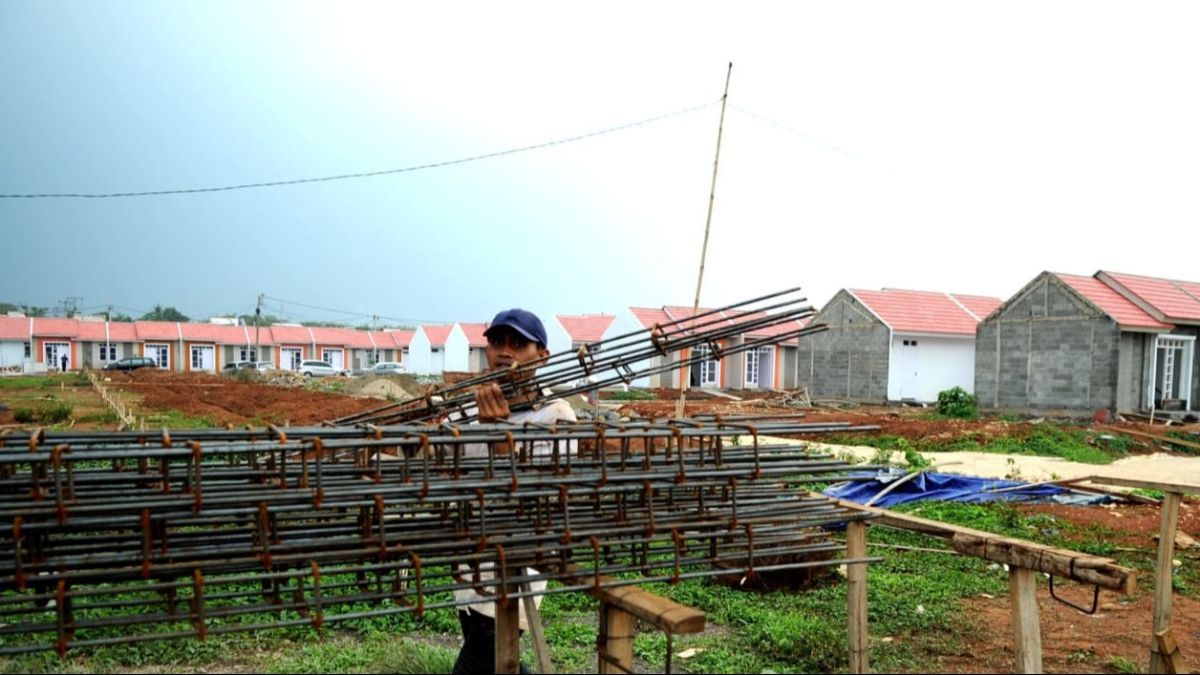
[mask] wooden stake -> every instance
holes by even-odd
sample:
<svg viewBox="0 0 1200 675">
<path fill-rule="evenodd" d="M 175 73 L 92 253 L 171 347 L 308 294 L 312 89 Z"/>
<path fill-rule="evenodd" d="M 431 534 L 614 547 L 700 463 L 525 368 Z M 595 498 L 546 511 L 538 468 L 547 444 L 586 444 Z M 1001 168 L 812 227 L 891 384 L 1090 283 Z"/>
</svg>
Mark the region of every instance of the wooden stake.
<svg viewBox="0 0 1200 675">
<path fill-rule="evenodd" d="M 602 602 L 599 611 L 599 623 L 601 630 L 598 636 L 598 658 L 597 671 L 602 674 L 621 674 L 633 672 L 633 655 L 632 651 L 635 623 L 633 615 L 613 605 Z"/>
<path fill-rule="evenodd" d="M 539 612 L 534 598 L 526 597 L 519 602 L 523 608 L 533 644 L 536 658 L 538 662 L 538 672 L 547 675 L 553 675 L 554 671 Z M 520 586 L 522 593 L 529 592 L 531 586 L 527 583 L 522 583 Z"/>
<path fill-rule="evenodd" d="M 1026 568 L 1010 567 L 1010 601 L 1012 616 L 1016 673 L 1043 673 L 1040 625 L 1036 595 L 1036 576 L 1034 571 Z"/>
<path fill-rule="evenodd" d="M 495 621 L 495 673 L 518 673 L 520 668 L 520 628 L 519 623 L 520 603 L 513 598 L 504 605 L 498 600 L 494 603 Z M 506 574 L 509 578 L 522 574 L 523 570 L 518 567 L 508 569 Z M 510 583 L 507 589 L 508 593 L 515 593 L 518 586 Z"/>
<path fill-rule="evenodd" d="M 1182 660 L 1182 656 L 1178 647 L 1177 643 L 1169 630 L 1165 630 L 1155 634 L 1155 643 L 1159 652 L 1162 656 L 1166 673 L 1172 674 L 1188 672 Z"/>
<path fill-rule="evenodd" d="M 1155 580 L 1155 588 L 1153 618 L 1153 635 L 1169 634 L 1173 586 L 1172 579 L 1175 533 L 1177 529 L 1179 508 L 1182 495 L 1173 491 L 1165 494 L 1161 509 L 1162 515 Z M 1156 638 L 1151 645 L 1149 673 L 1169 673 L 1167 659 Z"/>
<path fill-rule="evenodd" d="M 847 564 L 848 594 L 848 615 L 849 673 L 869 673 L 869 652 L 867 592 L 867 563 Z M 865 558 L 867 554 L 867 524 L 861 521 L 852 521 L 847 524 L 846 540 L 847 544 L 846 556 L 848 559 Z"/>
</svg>

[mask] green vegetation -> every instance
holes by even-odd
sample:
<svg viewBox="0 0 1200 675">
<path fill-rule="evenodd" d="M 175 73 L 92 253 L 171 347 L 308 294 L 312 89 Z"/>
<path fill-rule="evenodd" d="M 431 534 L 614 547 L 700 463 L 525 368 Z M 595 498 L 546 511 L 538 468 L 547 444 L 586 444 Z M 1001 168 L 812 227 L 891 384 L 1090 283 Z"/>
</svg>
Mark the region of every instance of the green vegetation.
<svg viewBox="0 0 1200 675">
<path fill-rule="evenodd" d="M 72 404 L 65 402 L 54 402 L 32 407 L 21 407 L 13 409 L 13 417 L 16 422 L 24 424 L 56 424 L 66 421 L 70 418 L 74 408 Z"/>
<path fill-rule="evenodd" d="M 165 307 L 156 304 L 153 309 L 142 316 L 139 320 L 152 321 L 187 322 L 191 319 L 172 306 Z"/>
<path fill-rule="evenodd" d="M 607 400 L 630 401 L 653 400 L 657 400 L 657 395 L 653 392 L 636 389 L 631 389 L 624 391 L 616 391 L 607 393 L 604 398 Z"/>
<path fill-rule="evenodd" d="M 1041 456 L 1061 457 L 1070 461 L 1094 464 L 1107 464 L 1125 455 L 1133 442 L 1119 436 L 1108 439 L 1093 438 L 1086 430 L 1072 430 L 1045 422 L 1014 431 L 1011 436 L 991 436 L 985 433 L 970 432 L 954 437 L 935 437 L 910 440 L 893 435 L 829 436 L 827 443 L 875 447 L 885 452 L 883 462 L 892 451 L 903 452 L 907 455 L 910 448 L 920 452 L 942 452 L 969 451 Z"/>
<path fill-rule="evenodd" d="M 144 419 L 147 426 L 153 428 L 165 427 L 173 429 L 187 428 L 191 429 L 202 428 L 209 428 L 217 426 L 213 420 L 207 417 L 189 416 L 173 408 L 147 415 Z"/>
<path fill-rule="evenodd" d="M 978 415 L 977 401 L 976 397 L 967 392 L 962 388 L 957 386 L 938 393 L 937 407 L 938 413 L 942 416 L 961 419 L 975 419 Z"/>
</svg>

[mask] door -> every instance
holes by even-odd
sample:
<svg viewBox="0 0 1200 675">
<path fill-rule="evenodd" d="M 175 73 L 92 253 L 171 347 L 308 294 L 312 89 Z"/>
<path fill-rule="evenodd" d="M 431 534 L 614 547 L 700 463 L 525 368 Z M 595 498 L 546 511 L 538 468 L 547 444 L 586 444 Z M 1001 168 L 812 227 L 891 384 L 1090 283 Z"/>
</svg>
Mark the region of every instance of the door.
<svg viewBox="0 0 1200 675">
<path fill-rule="evenodd" d="M 443 372 L 444 368 L 444 354 L 443 350 L 439 348 L 434 348 L 431 353 L 431 374 L 439 374 Z"/>
<path fill-rule="evenodd" d="M 322 360 L 329 364 L 335 369 L 339 371 L 344 370 L 344 351 L 341 349 L 322 349 Z"/>
<path fill-rule="evenodd" d="M 297 371 L 300 369 L 300 364 L 302 360 L 302 349 L 298 348 L 281 348 L 281 357 L 280 368 L 284 370 Z"/>
<path fill-rule="evenodd" d="M 154 344 L 147 344 L 145 347 L 145 356 L 154 360 L 157 368 L 166 369 L 170 368 L 169 359 L 169 354 L 170 350 L 168 345 Z"/>
<path fill-rule="evenodd" d="M 191 354 L 191 370 L 196 371 L 202 371 L 215 372 L 215 347 L 210 345 L 193 345 L 190 350 Z"/>
<path fill-rule="evenodd" d="M 919 399 L 920 386 L 919 373 L 919 339 L 903 339 L 900 354 L 900 398 Z"/>
<path fill-rule="evenodd" d="M 775 386 L 774 378 L 775 374 L 775 348 L 770 346 L 758 347 L 755 360 L 757 361 L 757 384 L 758 388 L 768 389 Z"/>
<path fill-rule="evenodd" d="M 71 368 L 70 347 L 70 343 L 56 342 L 46 342 L 44 345 L 44 356 L 46 365 L 49 370 L 60 370 L 65 372 Z"/>
<path fill-rule="evenodd" d="M 694 356 L 703 360 L 693 363 L 691 370 L 691 385 L 702 387 L 717 387 L 719 383 L 719 360 L 708 358 L 711 354 L 711 350 L 707 343 L 695 346 Z"/>
</svg>

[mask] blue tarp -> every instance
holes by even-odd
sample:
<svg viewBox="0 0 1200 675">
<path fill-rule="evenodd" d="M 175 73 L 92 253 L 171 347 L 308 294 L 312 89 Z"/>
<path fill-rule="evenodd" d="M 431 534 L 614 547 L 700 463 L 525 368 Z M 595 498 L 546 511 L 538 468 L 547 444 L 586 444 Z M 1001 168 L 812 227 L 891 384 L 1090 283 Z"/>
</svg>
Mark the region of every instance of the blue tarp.
<svg viewBox="0 0 1200 675">
<path fill-rule="evenodd" d="M 1035 501 L 1078 504 L 1101 503 L 1111 500 L 1108 496 L 1084 495 L 1053 485 L 1018 487 L 1027 484 L 1019 481 L 992 479 L 950 474 L 926 472 L 896 488 L 872 505 L 883 508 L 909 502 L 931 500 L 966 502 L 1015 501 Z M 863 504 L 885 489 L 891 483 L 908 474 L 898 468 L 854 475 L 855 480 L 831 486 L 822 492 L 829 496 Z M 988 492 L 1002 488 L 1017 488 L 1001 492 Z"/>
</svg>

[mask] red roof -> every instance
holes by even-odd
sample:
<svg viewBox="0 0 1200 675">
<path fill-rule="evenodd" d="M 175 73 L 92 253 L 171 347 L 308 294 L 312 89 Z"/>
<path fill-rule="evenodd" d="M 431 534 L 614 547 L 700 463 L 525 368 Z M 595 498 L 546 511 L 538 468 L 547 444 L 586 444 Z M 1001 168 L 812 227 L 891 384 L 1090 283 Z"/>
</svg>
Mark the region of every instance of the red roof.
<svg viewBox="0 0 1200 675">
<path fill-rule="evenodd" d="M 135 325 L 131 322 L 110 322 L 108 325 L 108 340 L 115 342 L 135 342 L 140 340 Z"/>
<path fill-rule="evenodd" d="M 78 334 L 78 327 L 79 321 L 75 319 L 63 318 L 52 318 L 40 317 L 34 319 L 34 325 L 33 332 L 35 336 L 70 337 L 76 337 Z"/>
<path fill-rule="evenodd" d="M 78 321 L 77 328 L 77 338 L 81 340 L 102 342 L 106 339 L 105 322 L 101 321 Z"/>
<path fill-rule="evenodd" d="M 271 330 L 275 345 L 287 344 L 310 344 L 313 340 L 308 328 L 301 326 L 288 326 L 272 325 Z"/>
<path fill-rule="evenodd" d="M 427 325 L 421 327 L 425 333 L 430 342 L 431 347 L 443 347 L 454 325 Z"/>
<path fill-rule="evenodd" d="M 1001 305 L 1003 301 L 997 298 L 982 296 L 955 294 L 950 294 L 952 298 L 956 300 L 981 321 L 985 319 Z"/>
<path fill-rule="evenodd" d="M 136 321 L 134 323 L 136 334 L 140 340 L 179 340 L 179 330 L 178 325 L 174 322 L 150 321 Z"/>
<path fill-rule="evenodd" d="M 487 340 L 484 336 L 484 332 L 489 325 L 485 323 L 461 323 L 460 321 L 459 325 L 468 339 L 468 345 L 473 348 L 478 347 L 487 347 Z"/>
<path fill-rule="evenodd" d="M 380 348 L 402 348 L 408 346 L 415 331 L 397 329 L 378 332 L 373 332 L 372 334 Z"/>
<path fill-rule="evenodd" d="M 26 341 L 30 339 L 30 319 L 23 317 L 19 318 L 15 317 L 0 316 L 0 340 L 17 340 Z"/>
<path fill-rule="evenodd" d="M 1182 282 L 1158 278 L 1101 271 L 1097 275 L 1101 280 L 1113 286 L 1119 291 L 1124 290 L 1127 295 L 1132 295 L 1166 319 L 1191 322 L 1200 321 L 1200 291 L 1200 285 L 1193 282 Z"/>
<path fill-rule="evenodd" d="M 246 345 L 248 341 L 243 327 L 200 323 L 181 323 L 180 325 L 184 341 L 193 342 L 209 342 L 221 344 L 240 345 Z"/>
<path fill-rule="evenodd" d="M 1057 277 L 1103 311 L 1121 326 L 1135 328 L 1170 329 L 1171 325 L 1160 322 L 1142 309 L 1098 279 L 1091 277 L 1063 274 L 1056 274 Z"/>
<path fill-rule="evenodd" d="M 572 341 L 591 344 L 601 341 L 605 332 L 615 319 L 614 315 L 598 314 L 585 314 L 583 315 L 555 315 L 559 322 L 569 335 Z"/>
<path fill-rule="evenodd" d="M 960 298 L 965 297 L 971 300 L 971 305 L 983 307 L 985 301 L 994 302 L 997 307 L 1003 302 L 995 298 L 981 298 L 977 296 L 953 296 L 947 293 L 893 289 L 878 291 L 847 289 L 854 296 L 886 325 L 896 332 L 909 333 L 925 333 L 975 336 L 977 324 L 982 317 L 964 307 L 965 303 Z"/>
<path fill-rule="evenodd" d="M 322 345 L 336 347 L 350 347 L 353 340 L 351 332 L 359 332 L 343 328 L 315 326 L 311 328 L 313 342 Z M 368 348 L 371 346 L 369 340 L 364 337 L 363 341 Z"/>
</svg>

